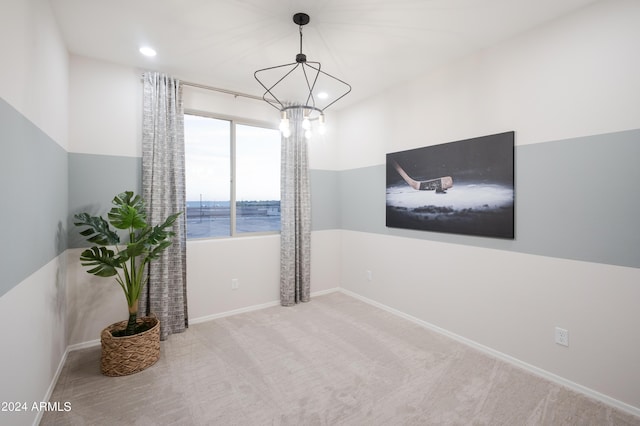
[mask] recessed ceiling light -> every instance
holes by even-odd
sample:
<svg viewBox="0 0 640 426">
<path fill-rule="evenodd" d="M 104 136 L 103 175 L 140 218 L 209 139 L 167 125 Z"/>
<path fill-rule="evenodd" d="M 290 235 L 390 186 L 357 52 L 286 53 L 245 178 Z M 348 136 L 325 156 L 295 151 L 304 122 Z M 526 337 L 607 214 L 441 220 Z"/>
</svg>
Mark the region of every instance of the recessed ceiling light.
<svg viewBox="0 0 640 426">
<path fill-rule="evenodd" d="M 149 47 L 141 47 L 139 50 L 141 54 L 150 57 L 156 56 L 156 52 L 153 48 Z"/>
<path fill-rule="evenodd" d="M 317 94 L 318 98 L 323 99 L 329 98 L 328 97 L 328 93 L 324 92 L 321 92 Z"/>
</svg>

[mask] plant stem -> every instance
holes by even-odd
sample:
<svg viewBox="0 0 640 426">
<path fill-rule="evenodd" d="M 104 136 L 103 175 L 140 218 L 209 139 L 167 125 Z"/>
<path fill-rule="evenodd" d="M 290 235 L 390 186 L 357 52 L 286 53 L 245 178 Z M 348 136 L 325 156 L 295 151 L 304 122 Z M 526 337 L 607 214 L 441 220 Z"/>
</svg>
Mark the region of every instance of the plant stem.
<svg viewBox="0 0 640 426">
<path fill-rule="evenodd" d="M 138 300 L 136 299 L 132 306 L 129 306 L 129 317 L 125 333 L 126 336 L 134 335 L 136 330 L 136 324 L 138 309 Z"/>
<path fill-rule="evenodd" d="M 134 314 L 130 314 L 125 332 L 126 337 L 127 336 L 134 335 L 135 333 L 136 326 L 137 314 L 133 313 Z"/>
</svg>

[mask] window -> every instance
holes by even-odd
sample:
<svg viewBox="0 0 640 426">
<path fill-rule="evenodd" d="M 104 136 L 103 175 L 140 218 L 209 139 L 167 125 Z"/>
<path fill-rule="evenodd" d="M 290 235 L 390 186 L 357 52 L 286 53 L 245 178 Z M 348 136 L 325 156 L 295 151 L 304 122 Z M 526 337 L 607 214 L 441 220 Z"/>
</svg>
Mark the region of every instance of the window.
<svg viewBox="0 0 640 426">
<path fill-rule="evenodd" d="M 223 119 L 185 113 L 185 143 L 187 239 L 232 236 L 251 233 L 280 232 L 280 132 L 275 129 Z"/>
</svg>

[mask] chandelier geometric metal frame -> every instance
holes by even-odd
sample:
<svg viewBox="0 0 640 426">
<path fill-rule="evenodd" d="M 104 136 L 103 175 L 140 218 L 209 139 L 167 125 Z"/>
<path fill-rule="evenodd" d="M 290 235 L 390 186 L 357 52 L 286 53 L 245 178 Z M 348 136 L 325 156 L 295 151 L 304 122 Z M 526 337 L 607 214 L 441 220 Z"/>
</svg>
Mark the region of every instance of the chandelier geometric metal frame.
<svg viewBox="0 0 640 426">
<path fill-rule="evenodd" d="M 296 108 L 302 108 L 306 120 L 319 120 L 320 124 L 324 125 L 324 111 L 348 94 L 351 90 L 351 85 L 340 79 L 322 70 L 321 62 L 308 61 L 306 56 L 302 51 L 302 42 L 303 36 L 302 27 L 310 22 L 310 17 L 305 13 L 295 13 L 292 21 L 299 26 L 300 42 L 300 50 L 296 57 L 294 62 L 261 69 L 254 72 L 254 77 L 265 90 L 262 99 L 280 111 L 282 116 L 281 129 L 287 138 L 288 128 L 287 111 Z M 290 100 L 284 99 L 276 93 L 277 87 L 285 82 L 288 77 L 292 77 L 296 71 L 303 74 L 305 91 L 302 103 L 289 104 Z M 316 85 L 321 75 L 335 82 L 342 90 L 333 100 L 325 101 L 321 107 L 317 101 Z M 272 84 L 265 83 L 266 79 L 261 80 L 258 75 L 283 68 L 284 74 Z"/>
</svg>

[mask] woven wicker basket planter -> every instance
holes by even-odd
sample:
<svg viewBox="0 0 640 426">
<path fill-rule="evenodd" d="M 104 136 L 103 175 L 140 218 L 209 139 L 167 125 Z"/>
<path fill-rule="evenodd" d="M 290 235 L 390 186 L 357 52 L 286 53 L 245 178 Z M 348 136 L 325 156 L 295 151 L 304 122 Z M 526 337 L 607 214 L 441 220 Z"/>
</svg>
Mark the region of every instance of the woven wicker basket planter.
<svg viewBox="0 0 640 426">
<path fill-rule="evenodd" d="M 104 329 L 101 334 L 102 355 L 101 360 L 101 373 L 107 376 L 123 376 L 133 374 L 141 371 L 156 363 L 160 355 L 160 321 L 154 316 L 138 318 L 138 324 L 148 323 L 151 328 L 141 333 L 130 336 L 114 337 L 111 332 L 126 329 L 127 321 L 115 323 Z"/>
</svg>

